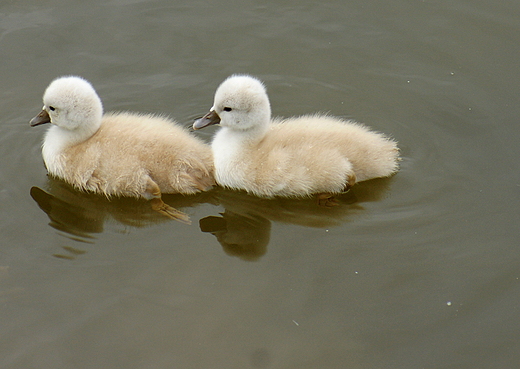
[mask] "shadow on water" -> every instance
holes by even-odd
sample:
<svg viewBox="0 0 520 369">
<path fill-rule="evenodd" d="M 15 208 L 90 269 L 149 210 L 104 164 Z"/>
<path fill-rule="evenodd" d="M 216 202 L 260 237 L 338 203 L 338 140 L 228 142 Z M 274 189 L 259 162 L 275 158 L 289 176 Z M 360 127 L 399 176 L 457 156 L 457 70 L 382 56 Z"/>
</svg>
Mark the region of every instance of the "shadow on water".
<svg viewBox="0 0 520 369">
<path fill-rule="evenodd" d="M 214 235 L 226 254 L 250 261 L 257 260 L 266 254 L 271 234 L 271 223 L 276 222 L 318 228 L 335 227 L 362 214 L 364 209 L 361 203 L 379 200 L 383 197 L 391 179 L 378 179 L 358 184 L 347 193 L 337 198 L 339 205 L 331 207 L 318 206 L 315 198 L 301 199 L 288 199 L 284 198 L 264 199 L 253 196 L 246 193 L 218 188 L 208 192 L 193 196 L 173 195 L 163 195 L 163 200 L 171 206 L 178 209 L 193 207 L 205 203 L 223 207 L 225 211 L 201 219 L 199 223 L 201 231 Z M 31 196 L 50 219 L 49 225 L 61 232 L 65 233 L 68 238 L 81 243 L 94 243 L 95 235 L 104 232 L 106 222 L 113 220 L 123 225 L 138 228 L 173 221 L 153 210 L 148 201 L 131 198 L 116 198 L 108 199 L 99 195 L 78 191 L 66 183 L 49 177 L 46 190 L 33 186 L 30 191 Z M 54 254 L 58 258 L 73 259 L 87 251 L 74 247 L 64 247 L 67 254 Z"/>
</svg>

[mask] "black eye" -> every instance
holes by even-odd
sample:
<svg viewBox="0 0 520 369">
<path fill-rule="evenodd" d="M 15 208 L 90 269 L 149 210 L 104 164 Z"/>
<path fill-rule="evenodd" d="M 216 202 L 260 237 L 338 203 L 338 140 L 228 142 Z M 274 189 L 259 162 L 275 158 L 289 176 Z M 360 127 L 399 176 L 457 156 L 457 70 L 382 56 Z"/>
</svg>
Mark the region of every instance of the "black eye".
<svg viewBox="0 0 520 369">
<path fill-rule="evenodd" d="M 224 107 L 224 109 L 223 110 L 227 112 L 233 111 L 232 110 L 232 108 L 228 107 Z"/>
<path fill-rule="evenodd" d="M 55 111 L 55 107 L 51 106 L 49 106 L 49 108 L 51 111 Z"/>
</svg>

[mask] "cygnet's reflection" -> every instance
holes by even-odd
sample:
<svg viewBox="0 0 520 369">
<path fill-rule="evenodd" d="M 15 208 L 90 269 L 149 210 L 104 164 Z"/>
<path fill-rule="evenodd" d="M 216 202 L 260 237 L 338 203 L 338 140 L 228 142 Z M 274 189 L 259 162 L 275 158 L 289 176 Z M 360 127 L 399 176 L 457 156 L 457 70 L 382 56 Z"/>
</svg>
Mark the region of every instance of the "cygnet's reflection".
<svg viewBox="0 0 520 369">
<path fill-rule="evenodd" d="M 144 227 L 164 222 L 168 222 L 172 220 L 153 210 L 147 201 L 133 198 L 113 198 L 109 200 L 99 195 L 79 191 L 61 180 L 49 178 L 45 190 L 38 187 L 32 187 L 30 192 L 31 196 L 50 219 L 51 226 L 70 235 L 86 239 L 93 239 L 92 234 L 103 232 L 105 223 L 112 218 L 121 224 L 133 227 Z M 192 207 L 204 202 L 211 202 L 212 195 L 208 193 L 203 193 L 196 195 L 185 196 L 181 195 L 163 195 L 164 201 L 176 208 L 183 208 Z"/>
<path fill-rule="evenodd" d="M 315 198 L 303 199 L 289 199 L 285 198 L 263 199 L 241 192 L 218 189 L 214 191 L 218 203 L 226 209 L 218 216 L 210 216 L 200 220 L 200 227 L 203 232 L 209 232 L 215 236 L 227 254 L 249 261 L 257 260 L 267 252 L 267 246 L 269 242 L 272 221 L 318 228 L 323 228 L 337 226 L 361 214 L 365 210 L 360 203 L 380 200 L 387 188 L 391 179 L 377 179 L 357 184 L 347 193 L 338 197 L 338 205 L 331 207 L 318 206 Z"/>
<path fill-rule="evenodd" d="M 210 216 L 200 220 L 200 225 L 201 231 L 210 233 L 214 235 L 222 246 L 224 251 L 229 255 L 234 256 L 238 256 L 245 260 L 252 261 L 257 259 L 266 253 L 270 238 L 271 222 L 267 219 L 261 216 L 253 214 L 239 214 L 226 209 L 226 211 L 220 214 L 222 216 Z"/>
<path fill-rule="evenodd" d="M 163 199 L 171 206 L 179 209 L 193 207 L 203 203 L 208 203 L 225 208 L 223 212 L 201 219 L 199 224 L 201 231 L 213 234 L 228 255 L 236 256 L 244 260 L 253 261 L 265 255 L 270 239 L 271 221 L 318 228 L 335 227 L 358 216 L 365 210 L 361 203 L 380 200 L 392 179 L 374 179 L 358 184 L 347 193 L 338 197 L 339 205 L 331 207 L 318 206 L 315 198 L 303 199 L 290 199 L 284 198 L 266 199 L 255 197 L 244 192 L 232 191 L 220 188 L 193 196 L 173 195 L 163 195 Z M 103 232 L 107 221 L 114 220 L 123 225 L 134 227 L 144 227 L 172 221 L 150 208 L 148 201 L 130 198 L 114 198 L 109 200 L 101 196 L 78 191 L 63 181 L 49 178 L 46 189 L 35 187 L 31 188 L 31 196 L 50 219 L 50 225 L 75 241 L 86 242 L 93 242 L 93 234 Z M 78 255 L 85 251 L 75 246 L 66 250 L 68 254 Z"/>
</svg>

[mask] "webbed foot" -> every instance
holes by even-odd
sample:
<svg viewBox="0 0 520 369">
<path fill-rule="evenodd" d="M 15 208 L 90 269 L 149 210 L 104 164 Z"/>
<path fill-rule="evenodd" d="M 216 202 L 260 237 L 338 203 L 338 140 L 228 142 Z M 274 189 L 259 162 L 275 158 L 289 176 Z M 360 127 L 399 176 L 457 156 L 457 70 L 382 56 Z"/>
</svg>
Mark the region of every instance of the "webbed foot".
<svg viewBox="0 0 520 369">
<path fill-rule="evenodd" d="M 151 203 L 152 209 L 172 219 L 180 222 L 186 224 L 190 225 L 191 221 L 188 215 L 178 210 L 163 202 L 161 198 L 155 198 L 151 200 L 150 199 Z"/>
<path fill-rule="evenodd" d="M 328 193 L 320 193 L 322 194 L 317 194 L 317 203 L 319 206 L 330 207 L 338 206 L 340 204 L 338 200 L 332 194 Z"/>
</svg>

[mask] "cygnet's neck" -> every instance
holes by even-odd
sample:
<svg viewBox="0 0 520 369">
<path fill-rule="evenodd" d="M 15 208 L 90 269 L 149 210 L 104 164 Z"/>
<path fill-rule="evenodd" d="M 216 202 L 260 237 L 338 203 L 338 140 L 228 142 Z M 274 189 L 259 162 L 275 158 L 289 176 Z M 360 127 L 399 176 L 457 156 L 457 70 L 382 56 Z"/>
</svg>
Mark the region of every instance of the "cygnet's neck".
<svg viewBox="0 0 520 369">
<path fill-rule="evenodd" d="M 62 159 L 61 155 L 65 149 L 74 145 L 78 144 L 87 140 L 95 134 L 101 125 L 101 120 L 96 120 L 90 123 L 84 124 L 74 130 L 70 130 L 53 124 L 46 133 L 42 147 L 42 155 L 47 168 L 50 173 L 61 177 L 60 172 L 63 168 Z"/>
<path fill-rule="evenodd" d="M 226 136 L 233 136 L 237 138 L 237 140 L 245 142 L 250 142 L 259 141 L 263 139 L 269 129 L 269 122 L 264 122 L 266 123 L 259 124 L 244 130 L 237 129 L 233 129 L 228 127 L 223 127 L 222 131 L 226 132 Z"/>
<path fill-rule="evenodd" d="M 55 136 L 55 138 L 60 140 L 63 144 L 68 146 L 77 144 L 87 140 L 95 134 L 99 129 L 101 125 L 101 118 L 95 117 L 89 117 L 89 121 L 83 121 L 73 129 L 69 129 L 64 127 L 53 124 L 49 129 L 47 133 L 46 139 L 50 136 Z"/>
</svg>

